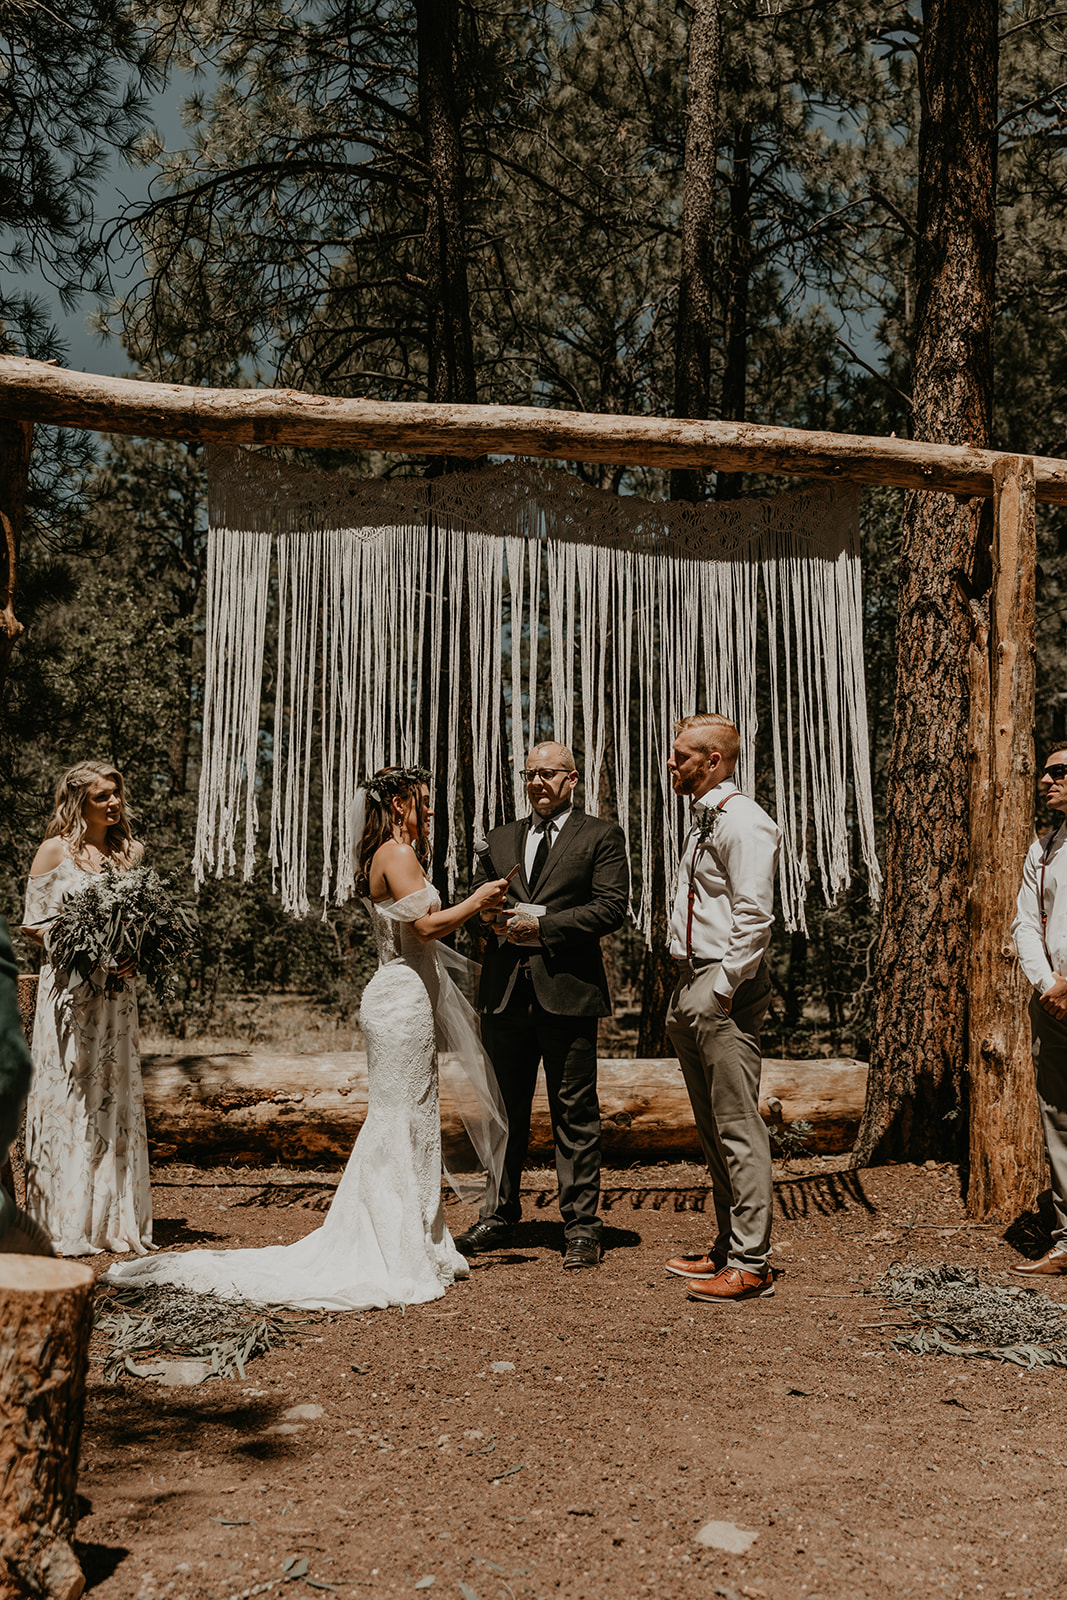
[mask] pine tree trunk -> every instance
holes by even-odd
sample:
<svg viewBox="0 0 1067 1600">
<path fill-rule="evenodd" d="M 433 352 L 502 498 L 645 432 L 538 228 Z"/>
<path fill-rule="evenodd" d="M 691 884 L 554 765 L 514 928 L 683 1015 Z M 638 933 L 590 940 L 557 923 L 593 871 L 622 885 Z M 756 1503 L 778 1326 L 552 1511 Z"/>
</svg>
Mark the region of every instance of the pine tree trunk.
<svg viewBox="0 0 1067 1600">
<path fill-rule="evenodd" d="M 0 1255 L 0 1594 L 7 1600 L 33 1596 L 59 1600 L 77 1600 L 86 1583 L 70 1543 L 76 1521 L 77 1464 L 82 1424 L 91 1316 L 92 1270 L 74 1262 L 20 1255 Z"/>
<path fill-rule="evenodd" d="M 968 599 L 989 587 L 981 556 L 982 503 L 927 492 L 911 494 L 906 507 L 901 548 L 895 716 L 887 808 L 885 897 L 878 955 L 868 1099 L 855 1156 L 860 1165 L 879 1158 L 951 1158 L 964 1154 L 963 1075 L 967 1052 L 967 899 L 970 874 L 967 662 L 972 640 Z M 921 439 L 986 447 L 990 436 L 995 258 L 995 187 L 998 26 L 997 0 L 930 0 L 924 8 L 919 70 L 921 103 L 914 394 L 916 435 Z"/>
<path fill-rule="evenodd" d="M 988 607 L 975 606 L 975 635 L 971 655 L 971 888 L 968 911 L 970 958 L 968 997 L 970 1159 L 967 1204 L 972 1216 L 1008 1218 L 1035 1206 L 1044 1181 L 1044 1154 L 1032 1066 L 1028 1017 L 1029 985 L 1019 967 L 1009 933 L 1021 865 L 1033 835 L 1036 551 L 1033 462 L 1005 457 L 997 477 L 992 563 L 992 591 Z"/>
<path fill-rule="evenodd" d="M 733 144 L 731 174 L 729 182 L 730 222 L 725 279 L 725 315 L 724 364 L 720 413 L 723 419 L 742 422 L 746 419 L 749 282 L 752 264 L 751 169 L 753 130 L 751 123 L 744 123 L 738 131 Z M 716 483 L 716 500 L 723 501 L 739 497 L 744 476 L 739 473 L 718 473 Z"/>
<path fill-rule="evenodd" d="M 429 370 L 428 397 L 432 402 L 476 402 L 476 385 L 467 275 L 463 147 L 456 87 L 458 16 L 456 0 L 415 0 L 418 49 L 418 93 L 424 157 L 430 176 L 425 227 L 425 263 Z"/>
<path fill-rule="evenodd" d="M 457 89 L 458 8 L 455 0 L 416 0 L 419 111 L 425 164 L 430 174 L 424 237 L 429 401 L 436 403 L 477 403 L 477 393 L 467 274 L 464 155 Z M 459 763 L 460 793 L 468 867 L 472 863 L 471 844 L 477 822 L 473 813 L 473 753 L 469 664 L 469 639 L 464 576 L 446 596 L 448 629 L 461 630 L 459 750 L 448 750 L 446 741 L 439 737 L 436 770 L 439 792 L 443 794 L 448 763 Z M 443 816 L 443 806 L 435 826 L 434 879 L 443 895 L 447 892 L 446 849 L 456 818 Z M 442 720 L 446 715 L 448 679 L 447 654 L 430 669 L 440 672 Z M 452 470 L 458 463 L 439 457 L 430 464 L 432 476 Z"/>
<path fill-rule="evenodd" d="M 710 361 L 713 333 L 714 207 L 721 55 L 718 0 L 694 0 L 689 33 L 682 229 L 682 254 L 675 352 L 675 416 L 702 419 L 710 414 Z M 671 499 L 697 500 L 703 496 L 704 473 L 684 470 L 671 472 Z"/>
<path fill-rule="evenodd" d="M 682 253 L 675 351 L 675 417 L 707 418 L 710 406 L 710 363 L 713 333 L 714 211 L 721 53 L 719 0 L 694 0 L 689 30 L 682 230 Z M 659 803 L 652 799 L 654 809 L 651 857 L 652 945 L 645 955 L 641 976 L 642 1008 L 638 1047 L 639 1055 L 658 1057 L 669 1052 L 665 1021 L 675 977 L 674 963 L 668 952 L 668 895 L 673 887 L 666 883 L 663 862 L 663 828 Z M 672 470 L 670 480 L 671 499 L 698 500 L 704 495 L 705 474 L 699 470 Z M 679 715 L 696 712 L 697 706 L 675 708 Z M 665 770 L 660 782 L 670 782 Z"/>
</svg>

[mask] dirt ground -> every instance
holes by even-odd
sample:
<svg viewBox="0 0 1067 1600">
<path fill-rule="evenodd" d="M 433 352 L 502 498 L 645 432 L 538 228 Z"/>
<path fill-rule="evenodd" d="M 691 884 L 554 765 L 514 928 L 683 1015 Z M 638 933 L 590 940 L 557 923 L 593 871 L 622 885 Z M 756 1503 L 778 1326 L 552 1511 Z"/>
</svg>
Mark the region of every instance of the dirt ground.
<svg viewBox="0 0 1067 1600">
<path fill-rule="evenodd" d="M 869 1290 L 891 1261 L 972 1265 L 993 1281 L 1042 1242 L 1036 1218 L 1005 1230 L 967 1223 L 954 1169 L 894 1166 L 856 1173 L 829 1159 L 776 1169 L 775 1298 L 726 1307 L 694 1305 L 662 1265 L 669 1255 L 708 1243 L 703 1174 L 695 1167 L 655 1167 L 605 1173 L 606 1258 L 598 1271 L 563 1273 L 552 1177 L 531 1172 L 521 1236 L 512 1249 L 478 1260 L 469 1279 L 429 1306 L 364 1314 L 291 1316 L 283 1343 L 250 1363 L 245 1376 L 181 1389 L 130 1377 L 105 1386 L 92 1366 L 79 1482 L 85 1500 L 76 1545 L 95 1600 L 222 1600 L 261 1593 L 457 1597 L 461 1600 L 619 1600 L 687 1595 L 803 1600 L 919 1595 L 1039 1597 L 1067 1594 L 1063 1483 L 1066 1371 L 895 1351 L 889 1340 L 904 1315 Z M 292 1240 L 316 1226 L 336 1175 L 163 1167 L 155 1173 L 156 1238 L 163 1246 L 256 1244 Z M 696 1536 L 712 1522 L 731 1524 L 754 1537 L 743 1554 L 705 1547 Z M 1067 1279 L 1042 1279 L 1040 1291 L 1067 1302 Z M 448 1219 L 455 1232 L 474 1216 L 453 1201 Z M 286 1419 L 299 1406 L 321 1407 L 320 1414 Z"/>
</svg>

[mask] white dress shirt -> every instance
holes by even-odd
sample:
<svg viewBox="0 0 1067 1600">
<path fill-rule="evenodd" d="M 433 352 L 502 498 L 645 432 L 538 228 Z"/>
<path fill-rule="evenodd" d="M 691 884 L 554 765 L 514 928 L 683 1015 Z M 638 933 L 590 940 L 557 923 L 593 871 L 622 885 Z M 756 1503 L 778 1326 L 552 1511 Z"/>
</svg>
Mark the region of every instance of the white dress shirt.
<svg viewBox="0 0 1067 1600">
<path fill-rule="evenodd" d="M 754 976 L 768 946 L 773 922 L 774 883 L 781 833 L 769 815 L 728 778 L 691 804 L 693 821 L 683 847 L 670 930 L 670 954 L 686 957 L 690 876 L 695 890 L 692 923 L 692 957 L 722 962 L 713 987 L 719 997 L 731 1000 L 740 983 Z M 704 813 L 721 805 L 710 838 L 701 843 L 697 826 Z"/>
<path fill-rule="evenodd" d="M 1067 829 L 1062 821 L 1052 836 L 1034 840 L 1025 859 L 1012 933 L 1023 972 L 1040 995 L 1053 984 L 1055 971 L 1067 976 Z M 1041 900 L 1043 858 L 1044 862 L 1044 906 L 1047 922 L 1043 931 Z"/>
<path fill-rule="evenodd" d="M 569 806 L 547 819 L 542 819 L 536 812 L 531 817 L 526 840 L 524 859 L 524 871 L 528 882 L 543 831 L 547 837 L 550 853 L 559 834 L 571 814 L 573 807 Z"/>
</svg>

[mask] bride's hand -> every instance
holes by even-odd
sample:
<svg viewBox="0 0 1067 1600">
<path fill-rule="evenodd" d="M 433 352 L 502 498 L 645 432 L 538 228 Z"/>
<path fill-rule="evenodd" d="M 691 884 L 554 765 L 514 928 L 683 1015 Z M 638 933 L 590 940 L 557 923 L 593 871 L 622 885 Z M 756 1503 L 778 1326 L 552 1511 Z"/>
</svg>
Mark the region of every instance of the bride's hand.
<svg viewBox="0 0 1067 1600">
<path fill-rule="evenodd" d="M 475 909 L 479 912 L 495 911 L 504 905 L 509 886 L 509 879 L 504 878 L 481 885 L 474 891 L 471 897 L 476 903 Z"/>
</svg>

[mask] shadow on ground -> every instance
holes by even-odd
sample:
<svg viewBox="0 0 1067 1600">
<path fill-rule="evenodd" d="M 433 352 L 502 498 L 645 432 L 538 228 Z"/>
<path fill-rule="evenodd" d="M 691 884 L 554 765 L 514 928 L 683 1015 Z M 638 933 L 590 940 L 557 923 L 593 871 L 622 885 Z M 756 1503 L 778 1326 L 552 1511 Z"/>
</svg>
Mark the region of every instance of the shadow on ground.
<svg viewBox="0 0 1067 1600">
<path fill-rule="evenodd" d="M 1036 1210 L 1022 1213 L 1009 1224 L 1001 1235 L 1002 1239 L 1022 1256 L 1036 1259 L 1043 1255 L 1052 1245 L 1052 1233 L 1055 1226 L 1055 1216 L 1051 1190 L 1046 1190 L 1039 1196 Z"/>
<path fill-rule="evenodd" d="M 78 1541 L 74 1539 L 73 1548 L 85 1578 L 87 1592 L 111 1578 L 125 1559 L 131 1554 L 125 1547 Z"/>
<path fill-rule="evenodd" d="M 201 1226 L 190 1226 L 184 1218 L 163 1219 L 156 1217 L 153 1221 L 153 1242 L 156 1246 L 171 1247 L 186 1244 L 209 1245 L 214 1242 L 229 1242 L 229 1235 L 208 1231 Z"/>
</svg>

